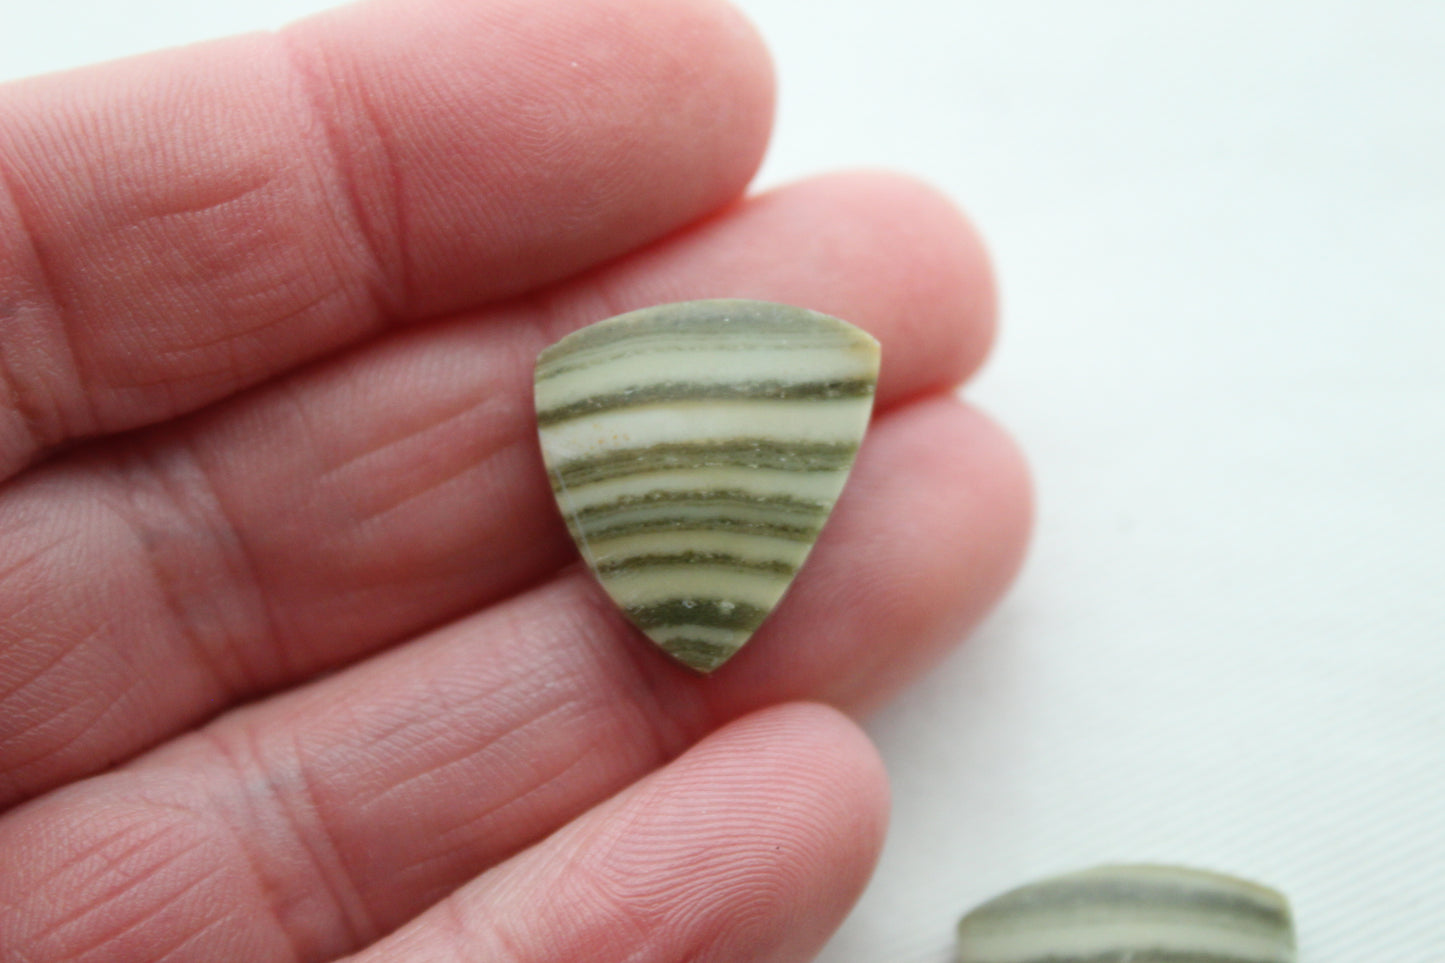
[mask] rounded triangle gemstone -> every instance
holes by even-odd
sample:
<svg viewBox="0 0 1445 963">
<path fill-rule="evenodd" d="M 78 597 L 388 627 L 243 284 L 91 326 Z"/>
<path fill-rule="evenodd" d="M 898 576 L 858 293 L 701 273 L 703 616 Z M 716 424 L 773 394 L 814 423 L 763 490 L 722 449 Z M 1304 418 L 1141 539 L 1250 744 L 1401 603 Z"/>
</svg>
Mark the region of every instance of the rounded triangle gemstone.
<svg viewBox="0 0 1445 963">
<path fill-rule="evenodd" d="M 535 399 L 541 447 L 557 503 L 584 558 L 604 589 L 637 627 L 673 657 L 699 671 L 711 672 L 737 652 L 778 604 L 807 556 L 845 483 L 870 418 L 880 359 L 878 341 L 849 323 L 815 312 L 785 305 L 743 300 L 707 300 L 657 306 L 616 316 L 575 332 L 541 352 L 535 368 Z"/>
</svg>

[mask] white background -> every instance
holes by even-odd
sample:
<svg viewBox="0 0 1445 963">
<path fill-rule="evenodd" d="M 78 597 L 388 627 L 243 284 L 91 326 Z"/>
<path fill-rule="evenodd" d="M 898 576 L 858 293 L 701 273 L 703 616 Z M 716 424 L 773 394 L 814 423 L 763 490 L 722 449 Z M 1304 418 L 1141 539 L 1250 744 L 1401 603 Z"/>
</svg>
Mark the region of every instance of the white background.
<svg viewBox="0 0 1445 963">
<path fill-rule="evenodd" d="M 1002 281 L 1005 328 L 996 356 L 969 394 L 1016 430 L 1036 467 L 1041 505 L 1036 543 L 1019 587 L 960 654 L 871 724 L 895 779 L 895 821 L 882 865 L 865 899 L 822 958 L 828 963 L 945 963 L 954 919 L 973 902 L 1037 875 L 1115 859 L 1181 861 L 1250 875 L 1283 888 L 1296 902 L 1305 963 L 1436 963 L 1445 949 L 1445 2 L 1216 1 L 1211 3 L 888 0 L 741 0 L 770 40 L 779 62 L 782 111 L 765 185 L 835 166 L 882 165 L 914 171 L 952 191 L 990 237 Z M 0 3 L 0 75 L 16 76 L 283 21 L 326 4 L 313 0 Z"/>
</svg>

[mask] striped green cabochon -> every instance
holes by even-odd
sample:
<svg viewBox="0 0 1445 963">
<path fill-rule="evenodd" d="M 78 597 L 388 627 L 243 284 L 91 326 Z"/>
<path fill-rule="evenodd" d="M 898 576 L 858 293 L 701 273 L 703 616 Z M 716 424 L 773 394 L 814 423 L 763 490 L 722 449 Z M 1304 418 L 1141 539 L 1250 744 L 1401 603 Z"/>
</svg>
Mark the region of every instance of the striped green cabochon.
<svg viewBox="0 0 1445 963">
<path fill-rule="evenodd" d="M 1242 879 L 1196 869 L 1159 865 L 1113 865 L 1052 877 L 1002 894 L 965 915 L 958 925 L 958 963 L 1294 963 L 1296 956 L 1294 932 L 1288 903 L 1279 892 Z"/>
<path fill-rule="evenodd" d="M 657 306 L 610 318 L 574 333 L 541 352 L 535 368 L 535 398 L 540 442 L 556 499 L 582 554 L 604 588 L 636 625 L 669 654 L 695 669 L 709 673 L 735 654 L 776 606 L 808 554 L 843 487 L 869 420 L 879 366 L 879 345 L 871 336 L 842 320 L 795 307 L 744 300 L 709 300 Z"/>
</svg>

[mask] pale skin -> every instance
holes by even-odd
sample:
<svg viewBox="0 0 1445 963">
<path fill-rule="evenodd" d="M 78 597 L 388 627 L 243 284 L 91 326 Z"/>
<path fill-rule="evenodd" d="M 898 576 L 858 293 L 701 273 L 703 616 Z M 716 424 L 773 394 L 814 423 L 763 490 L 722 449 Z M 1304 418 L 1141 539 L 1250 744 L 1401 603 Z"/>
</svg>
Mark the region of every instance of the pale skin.
<svg viewBox="0 0 1445 963">
<path fill-rule="evenodd" d="M 1017 569 L 1030 521 L 1026 470 L 1004 433 L 951 394 L 982 362 L 993 334 L 994 289 L 980 241 L 947 200 L 909 179 L 881 173 L 834 174 L 746 197 L 771 127 L 772 71 L 758 37 L 729 7 L 702 0 L 386 0 L 305 20 L 278 35 L 253 35 L 12 85 L 0 91 L 0 664 L 0 957 L 24 963 L 162 961 L 790 961 L 811 959 L 854 902 L 873 867 L 887 818 L 883 766 L 853 720 L 915 680 L 991 608 Z M 739 296 L 803 305 L 854 321 L 884 344 L 877 416 L 832 522 L 784 604 L 736 660 L 708 679 L 673 664 L 622 621 L 581 568 L 552 502 L 531 424 L 530 371 L 538 349 L 583 324 L 651 303 Z"/>
</svg>

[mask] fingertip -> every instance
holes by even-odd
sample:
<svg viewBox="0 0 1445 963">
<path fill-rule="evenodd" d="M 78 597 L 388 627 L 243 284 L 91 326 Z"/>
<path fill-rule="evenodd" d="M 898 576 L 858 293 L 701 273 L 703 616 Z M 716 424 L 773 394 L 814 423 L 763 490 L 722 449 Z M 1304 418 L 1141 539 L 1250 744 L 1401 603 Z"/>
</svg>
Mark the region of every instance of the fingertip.
<svg viewBox="0 0 1445 963">
<path fill-rule="evenodd" d="M 870 678 L 853 677 L 840 695 L 841 703 L 862 711 L 877 705 L 959 643 L 996 605 L 1014 581 L 1026 555 L 1032 529 L 1034 488 L 1026 458 L 1014 438 L 987 414 L 948 393 L 916 401 L 897 412 L 879 450 L 859 477 L 860 486 L 842 524 L 873 534 L 875 544 L 864 546 L 873 558 L 893 561 L 869 564 L 875 579 L 859 588 L 860 601 L 879 629 L 910 640 Z M 918 481 L 904 485 L 887 477 L 887 465 L 906 466 Z M 863 514 L 868 503 L 888 505 L 886 519 L 870 523 Z"/>
<path fill-rule="evenodd" d="M 673 14 L 691 7 L 692 24 L 688 31 L 700 45 L 711 52 L 728 78 L 722 84 L 733 92 L 736 108 L 747 122 L 745 143 L 750 144 L 752 163 L 745 180 L 750 180 L 762 161 L 775 121 L 777 86 L 776 66 L 766 40 L 758 26 L 739 8 L 727 0 L 692 0 L 680 4 L 672 0 L 653 0 L 660 8 Z"/>
<path fill-rule="evenodd" d="M 843 850 L 850 854 L 849 863 L 870 865 L 881 847 L 890 805 L 888 779 L 883 760 L 868 735 L 842 711 L 825 703 L 800 701 L 765 708 L 733 722 L 705 740 L 694 750 L 700 770 L 705 766 L 720 786 L 744 787 L 752 796 L 756 815 L 786 813 L 831 835 L 816 841 L 810 857 L 825 863 Z"/>
<path fill-rule="evenodd" d="M 673 922 L 666 938 L 675 959 L 693 959 L 704 946 L 707 959 L 789 960 L 811 958 L 855 903 L 876 865 L 886 828 L 889 805 L 887 778 L 878 753 L 858 726 L 835 709 L 815 703 L 791 703 L 764 709 L 728 724 L 639 786 L 624 819 L 609 820 L 605 830 L 611 838 L 595 837 L 587 848 L 608 853 L 608 860 L 589 863 L 589 876 L 617 901 Z"/>
<path fill-rule="evenodd" d="M 872 874 L 882 849 L 890 810 L 888 778 L 881 758 L 868 736 L 842 712 L 820 703 L 798 702 L 768 708 L 738 720 L 705 741 L 694 752 L 720 751 L 712 765 L 733 787 L 746 787 L 745 817 L 730 829 L 741 837 L 755 825 L 753 857 L 735 860 L 725 875 L 739 894 L 734 911 L 714 944 L 717 959 L 811 959 L 857 901 Z M 744 899 L 743 892 L 759 893 L 761 879 L 766 879 L 767 899 Z"/>
<path fill-rule="evenodd" d="M 677 819 L 696 819 L 683 799 L 728 799 L 710 827 L 697 826 L 697 833 L 719 832 L 730 852 L 718 854 L 716 869 L 742 872 L 758 860 L 770 864 L 780 857 L 793 865 L 789 872 L 809 875 L 819 882 L 845 868 L 869 869 L 881 849 L 890 803 L 886 770 L 876 748 L 856 723 L 837 709 L 822 703 L 798 701 L 771 706 L 734 720 L 701 740 L 669 766 L 638 787 L 640 816 L 610 827 L 624 833 L 644 858 L 672 866 L 675 850 L 692 848 L 699 837 L 677 832 Z M 658 838 L 639 844 L 639 837 L 653 831 L 646 827 L 657 827 Z M 627 866 L 631 878 L 644 879 L 650 875 Z M 785 848 L 760 840 L 789 839 Z"/>
<path fill-rule="evenodd" d="M 954 198 L 932 184 L 898 173 L 873 173 L 877 204 L 894 212 L 898 231 L 906 239 L 917 236 L 911 248 L 916 258 L 907 268 L 907 284 L 901 286 L 904 296 L 897 311 L 918 318 L 943 317 L 940 335 L 932 328 L 916 332 L 918 337 L 932 336 L 940 340 L 944 368 L 930 388 L 952 387 L 966 381 L 983 365 L 992 348 L 997 332 L 997 287 L 991 257 L 979 231 Z"/>
<path fill-rule="evenodd" d="M 286 34 L 336 129 L 332 137 L 363 212 L 380 211 L 372 231 L 384 257 L 399 259 L 394 271 L 408 314 L 428 315 L 485 299 L 517 294 L 625 252 L 717 209 L 741 194 L 760 163 L 771 131 L 774 83 L 771 62 L 759 35 L 738 12 L 715 0 L 408 0 L 340 8 L 291 25 Z"/>
<path fill-rule="evenodd" d="M 885 348 L 880 394 L 892 397 L 909 397 L 957 385 L 975 373 L 988 356 L 995 337 L 997 321 L 997 287 L 991 260 L 981 234 L 954 199 L 933 184 L 900 172 L 881 170 L 852 170 L 823 175 L 806 182 L 817 210 L 826 212 L 832 229 L 826 235 L 832 259 L 860 268 L 835 296 L 849 319 L 886 324 L 891 339 Z M 889 345 L 905 342 L 927 345 L 928 351 L 887 351 Z M 867 232 L 845 230 L 851 225 L 867 225 Z"/>
<path fill-rule="evenodd" d="M 956 645 L 997 604 L 1018 571 L 1027 545 L 1033 513 L 1028 468 L 1015 442 L 989 418 L 947 392 L 918 399 L 889 411 L 872 426 L 843 494 L 818 543 L 783 602 L 750 644 L 720 671 L 713 701 L 732 709 L 807 695 L 859 713 L 878 705 Z"/>
<path fill-rule="evenodd" d="M 860 489 L 849 512 L 866 525 L 860 514 L 869 489 L 886 490 L 889 529 L 884 529 L 892 545 L 915 556 L 910 562 L 900 559 L 896 569 L 907 572 L 912 586 L 928 580 L 932 585 L 919 593 L 948 599 L 950 585 L 958 597 L 964 585 L 975 601 L 966 617 L 972 622 L 993 605 L 1015 577 L 1025 552 L 1032 524 L 1032 483 L 1027 463 L 1015 439 L 987 414 L 949 393 L 922 399 L 900 410 L 889 424 L 890 431 L 880 440 L 880 450 L 860 476 Z M 885 477 L 885 465 L 908 466 L 918 483 L 904 486 Z"/>
<path fill-rule="evenodd" d="M 920 399 L 898 411 L 887 438 L 879 440 L 888 446 L 887 461 L 910 465 L 933 481 L 952 480 L 948 486 L 921 484 L 893 496 L 894 512 L 921 525 L 930 517 L 957 522 L 948 529 L 953 542 L 943 550 L 954 552 L 965 543 L 993 548 L 993 556 L 978 562 L 993 571 L 992 579 L 1005 584 L 1012 580 L 1031 530 L 1033 510 L 1033 481 L 1026 458 L 1017 440 L 988 413 L 949 392 Z M 949 506 L 958 510 L 943 516 L 934 511 L 939 487 L 950 491 Z M 887 484 L 875 471 L 864 476 L 863 485 Z"/>
</svg>

